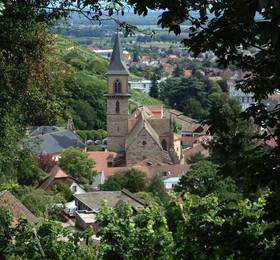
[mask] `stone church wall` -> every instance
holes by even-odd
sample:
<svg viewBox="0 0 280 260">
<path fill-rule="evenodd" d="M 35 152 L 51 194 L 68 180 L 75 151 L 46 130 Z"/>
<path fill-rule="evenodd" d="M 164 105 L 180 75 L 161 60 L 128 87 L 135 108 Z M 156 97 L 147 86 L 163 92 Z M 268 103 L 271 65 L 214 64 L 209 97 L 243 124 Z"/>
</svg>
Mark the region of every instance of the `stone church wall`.
<svg viewBox="0 0 280 260">
<path fill-rule="evenodd" d="M 137 136 L 134 141 L 128 148 L 126 152 L 126 161 L 128 165 L 131 165 L 136 164 L 140 162 L 145 159 L 149 158 L 161 161 L 163 160 L 161 147 L 157 144 L 147 131 L 146 129 L 142 129 L 142 131 Z"/>
</svg>

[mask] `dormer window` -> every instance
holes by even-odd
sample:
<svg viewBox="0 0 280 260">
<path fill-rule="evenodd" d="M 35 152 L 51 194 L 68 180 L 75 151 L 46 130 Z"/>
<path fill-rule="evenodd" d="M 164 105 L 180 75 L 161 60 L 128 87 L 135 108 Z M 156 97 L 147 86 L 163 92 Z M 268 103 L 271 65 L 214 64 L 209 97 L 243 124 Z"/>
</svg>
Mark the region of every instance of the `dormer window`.
<svg viewBox="0 0 280 260">
<path fill-rule="evenodd" d="M 114 92 L 117 93 L 121 93 L 121 83 L 119 79 L 116 79 L 114 83 Z"/>
</svg>

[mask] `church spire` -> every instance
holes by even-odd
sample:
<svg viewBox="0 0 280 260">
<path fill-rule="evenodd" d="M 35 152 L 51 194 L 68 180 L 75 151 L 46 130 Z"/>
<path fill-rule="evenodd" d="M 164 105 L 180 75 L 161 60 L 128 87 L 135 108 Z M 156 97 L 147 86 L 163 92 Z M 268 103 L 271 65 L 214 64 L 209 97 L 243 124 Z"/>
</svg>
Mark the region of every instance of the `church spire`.
<svg viewBox="0 0 280 260">
<path fill-rule="evenodd" d="M 122 59 L 122 48 L 121 46 L 119 33 L 117 32 L 115 39 L 114 47 L 113 50 L 109 66 L 107 74 L 116 75 L 129 75 L 129 73 Z"/>
</svg>

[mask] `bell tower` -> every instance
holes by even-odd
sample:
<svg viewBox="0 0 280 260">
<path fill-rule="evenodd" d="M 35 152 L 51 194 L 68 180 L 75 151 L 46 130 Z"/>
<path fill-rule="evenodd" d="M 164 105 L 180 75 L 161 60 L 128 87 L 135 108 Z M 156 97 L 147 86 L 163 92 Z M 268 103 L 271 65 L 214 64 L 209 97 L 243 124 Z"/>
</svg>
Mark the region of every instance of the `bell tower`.
<svg viewBox="0 0 280 260">
<path fill-rule="evenodd" d="M 116 152 L 120 153 L 125 151 L 125 143 L 128 132 L 128 102 L 130 95 L 128 92 L 128 79 L 129 73 L 122 59 L 122 51 L 119 34 L 117 33 L 115 38 L 115 42 L 107 74 L 107 82 L 108 86 L 107 93 L 104 95 L 107 100 L 107 134 L 108 132 L 107 143 L 108 151 Z"/>
</svg>

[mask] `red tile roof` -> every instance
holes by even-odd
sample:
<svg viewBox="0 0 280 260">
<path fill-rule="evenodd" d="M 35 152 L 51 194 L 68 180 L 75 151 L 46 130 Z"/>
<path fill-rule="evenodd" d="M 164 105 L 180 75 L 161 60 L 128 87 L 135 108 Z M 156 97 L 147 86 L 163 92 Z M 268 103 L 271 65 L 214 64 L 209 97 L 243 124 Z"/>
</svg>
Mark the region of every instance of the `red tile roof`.
<svg viewBox="0 0 280 260">
<path fill-rule="evenodd" d="M 173 165 L 166 164 L 152 160 L 146 159 L 144 160 L 140 163 L 136 165 L 119 167 L 108 167 L 107 163 L 107 159 L 110 154 L 116 156 L 117 154 L 113 152 L 88 152 L 88 156 L 96 161 L 96 171 L 99 172 L 104 172 L 105 176 L 108 177 L 120 172 L 131 169 L 136 169 L 141 171 L 145 173 L 147 177 L 151 177 L 159 173 L 164 172 L 170 172 L 171 176 L 180 176 L 185 172 L 189 170 L 189 165 L 181 165 L 177 164 Z"/>
<path fill-rule="evenodd" d="M 58 179 L 68 179 L 73 182 L 73 181 L 78 182 L 76 179 L 71 176 L 66 174 L 58 165 L 55 165 L 52 169 L 50 173 L 44 178 L 38 187 L 45 190 L 49 188 L 49 187 L 53 182 L 54 181 Z"/>
<path fill-rule="evenodd" d="M 8 209 L 13 215 L 12 227 L 13 226 L 15 226 L 20 218 L 25 218 L 29 223 L 33 225 L 37 223 L 39 221 L 38 220 L 23 204 L 8 191 L 5 190 L 5 191 L 0 192 L 0 207 L 2 207 Z"/>
</svg>

